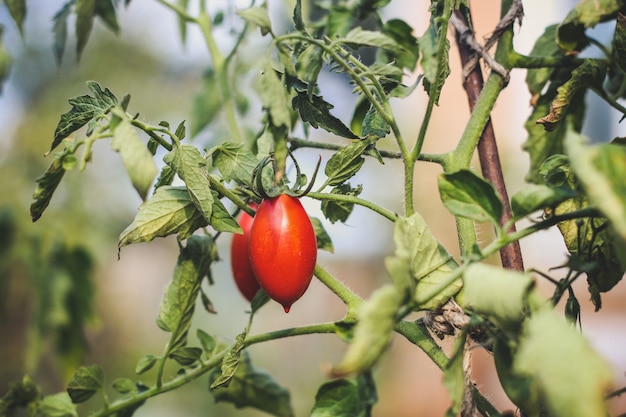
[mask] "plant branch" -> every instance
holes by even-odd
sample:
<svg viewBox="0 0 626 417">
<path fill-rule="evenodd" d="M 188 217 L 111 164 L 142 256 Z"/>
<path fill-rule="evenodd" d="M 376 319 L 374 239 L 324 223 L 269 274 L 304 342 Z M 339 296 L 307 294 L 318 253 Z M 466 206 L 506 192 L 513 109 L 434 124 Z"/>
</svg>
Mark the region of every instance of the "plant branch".
<svg viewBox="0 0 626 417">
<path fill-rule="evenodd" d="M 319 280 L 321 282 L 335 294 L 346 304 L 348 310 L 347 317 L 350 317 L 355 314 L 356 309 L 363 303 L 363 300 L 326 270 L 318 264 L 316 264 L 314 274 Z"/>
<path fill-rule="evenodd" d="M 478 142 L 478 152 L 482 173 L 486 180 L 493 184 L 503 204 L 503 213 L 499 221 L 500 227 L 513 218 L 501 165 L 493 125 L 489 117 Z M 474 65 L 465 78 L 463 83 L 471 111 L 475 108 L 477 100 L 483 88 L 484 84 L 482 73 L 478 65 Z M 500 256 L 503 267 L 519 271 L 524 271 L 522 252 L 517 241 L 501 249 Z M 457 29 L 455 37 L 462 64 L 465 68 L 470 65 L 474 55 L 471 49 L 471 45 L 467 43 L 468 35 Z M 469 27 L 463 15 L 458 9 L 454 11 L 455 20 L 462 22 L 464 27 Z M 515 226 L 513 222 L 507 232 L 515 232 Z M 472 34 L 469 38 L 474 39 Z M 493 63 L 489 65 L 493 68 Z"/>
<path fill-rule="evenodd" d="M 397 221 L 397 215 L 391 211 L 381 207 L 369 201 L 353 196 L 340 194 L 313 192 L 309 192 L 307 196 L 320 201 L 335 201 L 356 204 L 368 208 L 393 222 Z"/>
</svg>

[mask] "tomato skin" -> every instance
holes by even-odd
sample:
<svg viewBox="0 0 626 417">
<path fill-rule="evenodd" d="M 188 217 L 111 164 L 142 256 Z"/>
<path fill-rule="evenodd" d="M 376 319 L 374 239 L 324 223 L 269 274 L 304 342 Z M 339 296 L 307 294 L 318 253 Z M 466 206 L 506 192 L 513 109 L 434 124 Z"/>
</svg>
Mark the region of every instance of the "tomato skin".
<svg viewBox="0 0 626 417">
<path fill-rule="evenodd" d="M 311 282 L 317 258 L 317 240 L 310 220 L 298 198 L 284 194 L 263 200 L 258 209 L 251 229 L 249 244 L 250 258 L 254 272 L 261 287 L 274 300 L 280 303 L 284 308 L 285 312 L 289 312 L 291 305 L 303 295 Z"/>
<path fill-rule="evenodd" d="M 251 265 L 249 253 L 249 243 L 250 231 L 254 218 L 245 212 L 242 212 L 239 219 L 239 224 L 243 230 L 243 234 L 234 234 L 231 243 L 231 267 L 235 283 L 243 296 L 249 301 L 253 299 L 260 287 Z M 252 203 L 248 205 L 255 210 L 258 206 L 257 203 Z"/>
</svg>

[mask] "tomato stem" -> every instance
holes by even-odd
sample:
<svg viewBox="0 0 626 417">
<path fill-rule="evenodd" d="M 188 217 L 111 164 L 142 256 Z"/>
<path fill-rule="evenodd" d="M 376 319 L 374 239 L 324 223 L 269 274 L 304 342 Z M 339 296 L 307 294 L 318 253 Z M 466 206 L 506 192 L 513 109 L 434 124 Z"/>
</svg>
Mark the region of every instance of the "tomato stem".
<svg viewBox="0 0 626 417">
<path fill-rule="evenodd" d="M 314 274 L 318 279 L 321 282 L 341 299 L 346 305 L 348 309 L 348 316 L 355 314 L 356 309 L 363 303 L 363 299 L 361 298 L 348 288 L 331 274 L 318 264 L 316 264 Z"/>
</svg>

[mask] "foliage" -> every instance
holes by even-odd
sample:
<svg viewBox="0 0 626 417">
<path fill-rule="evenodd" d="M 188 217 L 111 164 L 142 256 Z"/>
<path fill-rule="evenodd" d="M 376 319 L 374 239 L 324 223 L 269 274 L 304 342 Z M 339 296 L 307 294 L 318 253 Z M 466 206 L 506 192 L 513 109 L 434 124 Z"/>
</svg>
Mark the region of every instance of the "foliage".
<svg viewBox="0 0 626 417">
<path fill-rule="evenodd" d="M 626 117 L 626 109 L 617 100 L 626 97 L 623 49 L 626 37 L 622 2 L 611 0 L 581 0 L 561 23 L 547 28 L 528 57 L 513 50 L 513 25 L 520 2 L 503 1 L 495 60 L 508 72 L 528 68 L 526 81 L 534 104 L 526 126 L 529 135 L 524 147 L 531 160 L 528 184 L 508 201 L 498 188 L 470 169 L 470 162 L 500 91 L 505 88 L 508 74 L 493 70 L 454 150 L 437 156 L 422 153 L 429 121 L 450 74 L 448 27 L 470 15 L 469 1 L 432 0 L 428 30 L 418 39 L 403 19 L 385 20 L 383 11 L 390 1 L 319 2 L 319 14 L 306 15 L 308 5 L 296 0 L 289 32 L 278 34 L 265 2 L 237 11 L 241 27 L 227 53 L 217 45 L 214 29 L 222 16 L 200 1 L 197 10 L 184 1 L 155 0 L 178 18 L 182 40 L 191 24 L 201 29 L 212 63 L 204 75 L 203 88 L 194 99 L 189 137 L 185 121 L 172 128 L 168 122 L 146 123 L 130 110 L 130 95 L 120 97 L 94 80 L 85 83 L 89 93 L 71 98 L 53 134 L 49 168 L 37 179 L 30 211 L 33 222 L 45 215 L 58 187 L 70 171 L 85 171 L 92 160 L 95 141 L 110 141 L 142 203 L 130 225 L 119 235 L 118 248 L 176 234 L 180 253 L 155 322 L 170 338 L 161 355 L 146 354 L 135 366 L 136 378 L 115 378 L 109 383 L 119 396 L 109 401 L 105 372 L 99 365 L 80 366 L 67 383 L 67 392 L 45 396 L 30 376 L 12 384 L 0 402 L 0 416 L 10 415 L 19 407 L 36 416 L 76 416 L 82 402 L 101 400 L 104 406 L 94 415 L 130 416 L 151 397 L 175 390 L 197 378 L 208 375 L 208 386 L 215 400 L 258 409 L 277 416 L 294 415 L 289 392 L 268 373 L 255 367 L 247 348 L 256 343 L 305 334 L 332 333 L 350 343 L 343 358 L 329 370 L 332 379 L 319 387 L 311 415 L 370 416 L 378 398 L 372 370 L 386 352 L 394 333 L 402 334 L 444 371 L 444 382 L 453 399 L 448 415 L 469 415 L 475 408 L 484 415 L 501 415 L 473 383 L 463 361 L 476 343 L 491 351 L 503 390 L 524 414 L 542 416 L 607 415 L 606 395 L 612 384 L 610 370 L 578 329 L 580 306 L 571 284 L 584 274 L 596 311 L 602 307 L 601 297 L 621 280 L 626 268 L 626 153 L 623 140 L 591 145 L 581 134 L 585 95 L 591 90 Z M 212 264 L 219 259 L 216 239 L 242 231 L 234 217 L 240 209 L 254 216 L 249 200 L 261 200 L 267 187 L 285 187 L 289 181 L 286 168 L 291 157 L 297 170 L 293 188 L 302 189 L 307 182 L 292 152 L 298 148 L 322 148 L 334 151 L 322 169 L 326 177 L 317 190 L 303 193 L 321 202 L 322 213 L 331 223 L 346 222 L 357 204 L 387 219 L 394 234 L 395 251 L 384 260 L 390 279 L 365 301 L 318 264 L 314 275 L 345 304 L 346 316 L 335 321 L 251 335 L 254 314 L 269 300 L 261 290 L 252 301 L 249 324 L 232 344 L 196 328 L 197 342 L 189 338 L 198 298 L 209 312 L 212 304 L 200 284 L 212 281 Z M 488 257 L 527 236 L 557 225 L 569 252 L 565 278 L 556 281 L 553 298 L 543 300 L 530 273 L 487 265 Z M 54 288 L 41 303 L 53 311 L 56 296 L 73 299 L 69 320 L 58 326 L 64 342 L 85 348 L 79 331 L 90 312 L 91 288 L 79 278 L 93 267 L 88 253 L 61 245 L 46 260 L 54 272 L 66 278 L 65 292 Z M 438 240 L 415 207 L 414 174 L 417 162 L 437 162 L 444 171 L 437 179 L 441 201 L 456 219 L 461 256 L 456 260 Z M 133 6 L 113 0 L 68 0 L 53 17 L 55 58 L 60 62 L 64 54 L 70 21 L 75 22 L 77 56 L 85 50 L 96 18 L 117 34 L 119 8 Z M 350 185 L 369 157 L 383 164 L 388 157 L 403 163 L 404 209 L 398 214 L 358 196 L 369 184 Z M 390 103 L 415 94 L 427 94 L 428 103 L 415 144 L 410 145 Z M 352 120 L 343 120 L 334 113 L 335 103 L 321 94 L 322 73 L 338 73 L 352 85 L 356 101 Z M 242 121 L 250 103 L 241 96 L 237 79 L 257 73 L 257 91 L 263 117 L 245 126 Z M 225 120 L 231 137 L 205 150 L 194 138 L 218 120 Z M 237 54 L 245 40 L 265 39 L 266 53 L 256 67 Z M 615 20 L 615 33 L 610 45 L 601 45 L 587 35 L 587 28 Z M 25 0 L 6 0 L 4 4 L 21 33 L 26 13 Z M 313 221 L 319 247 L 333 252 L 331 236 L 317 219 Z M 495 229 L 495 240 L 479 245 L 474 226 L 485 222 Z M 434 337 L 455 337 L 454 350 L 448 359 Z M 0 43 L 0 82 L 6 78 L 11 60 Z M 340 142 L 331 143 L 312 141 L 312 129 L 321 129 Z M 599 58 L 581 58 L 579 53 L 595 44 L 605 54 Z M 422 85 L 405 85 L 407 72 L 418 71 Z M 553 308 L 567 291 L 569 295 L 564 315 Z M 535 220 L 519 232 L 510 227 L 519 219 Z M 384 138 L 392 139 L 395 150 L 379 149 Z M 12 245 L 11 233 L 1 233 L 3 247 Z M 425 319 L 407 319 L 414 312 L 426 313 Z M 173 363 L 180 372 L 170 375 L 166 366 Z M 0 228 L 11 225 L 0 217 Z M 441 312 L 456 310 L 452 318 Z"/>
</svg>

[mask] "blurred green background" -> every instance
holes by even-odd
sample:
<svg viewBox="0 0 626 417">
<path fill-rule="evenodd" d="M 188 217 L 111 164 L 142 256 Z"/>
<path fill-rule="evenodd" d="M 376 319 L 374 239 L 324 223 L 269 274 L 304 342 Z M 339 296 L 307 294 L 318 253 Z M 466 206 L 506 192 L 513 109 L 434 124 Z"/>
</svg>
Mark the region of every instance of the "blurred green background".
<svg viewBox="0 0 626 417">
<path fill-rule="evenodd" d="M 49 149 L 60 114 L 69 110 L 68 98 L 88 93 L 84 81 L 95 80 L 119 96 L 131 94 L 130 111 L 153 125 L 164 119 L 174 126 L 183 120 L 193 124 L 193 102 L 210 62 L 198 32 L 190 28 L 187 42 L 182 45 L 175 16 L 154 1 L 136 0 L 119 9 L 120 34 L 116 36 L 97 22 L 79 64 L 73 51 L 75 41 L 70 37 L 63 63 L 56 65 L 52 51 L 51 20 L 64 1 L 30 1 L 22 40 L 4 7 L 0 7 L 0 24 L 4 25 L 4 42 L 15 62 L 0 99 L 0 244 L 0 396 L 8 389 L 8 383 L 28 374 L 40 384 L 45 394 L 61 391 L 76 366 L 100 363 L 109 384 L 117 377 L 132 377 L 136 361 L 147 353 L 160 354 L 168 336 L 155 325 L 162 291 L 171 278 L 178 251 L 175 239 L 169 238 L 124 248 L 118 261 L 117 238 L 133 217 L 141 201 L 132 188 L 121 163 L 106 141 L 96 144 L 93 160 L 83 173 L 68 172 L 45 214 L 36 224 L 31 223 L 28 211 L 36 180 L 52 161 L 43 154 Z M 380 398 L 374 416 L 442 416 L 449 404 L 439 370 L 417 349 L 399 337 L 375 372 Z M 388 279 L 382 259 L 392 251 L 391 226 L 363 208 L 357 208 L 346 225 L 326 225 L 335 245 L 335 255 L 321 254 L 321 263 L 363 297 Z M 320 335 L 275 341 L 250 348 L 254 364 L 269 371 L 279 382 L 290 389 L 297 415 L 308 415 L 318 386 L 327 380 L 325 369 L 340 358 L 346 346 L 334 336 Z M 493 117 L 511 191 L 521 187 L 528 160 L 518 147 L 524 140 L 523 122 L 529 112 L 528 95 L 523 84 L 524 72 L 518 72 L 504 92 Z M 214 268 L 215 286 L 206 289 L 219 314 L 211 315 L 198 308 L 194 324 L 209 333 L 231 339 L 245 328 L 247 304 L 233 285 L 228 264 L 228 236 L 219 239 L 221 260 Z M 314 280 L 305 297 L 286 315 L 277 303 L 266 305 L 256 317 L 252 333 L 342 318 L 343 307 L 328 290 Z M 235 410 L 230 404 L 214 404 L 204 377 L 188 386 L 148 402 L 135 416 L 263 415 L 255 410 Z M 469 113 L 459 79 L 458 59 L 452 49 L 453 74 L 445 88 L 426 143 L 425 152 L 443 152 L 452 147 Z M 625 357 L 612 347 L 626 342 L 623 320 L 617 331 L 603 328 L 611 317 L 620 317 L 625 290 L 622 282 L 601 313 L 583 315 L 583 328 L 599 340 L 597 347 L 615 364 L 617 380 L 624 382 Z M 416 186 L 419 208 L 437 237 L 455 254 L 455 224 L 436 196 L 437 166 L 418 166 Z M 401 167 L 392 161 L 383 166 L 369 160 L 354 182 L 366 185 L 362 197 L 374 200 L 392 210 L 402 210 Z M 562 19 L 572 2 L 564 1 L 554 5 L 526 5 L 526 23 L 517 35 L 520 51 L 527 51 L 546 25 Z M 544 270 L 561 262 L 566 254 L 555 230 L 522 242 L 527 264 Z M 387 17 L 401 17 L 416 27 L 416 37 L 426 28 L 428 1 L 399 0 L 389 8 Z M 489 355 L 475 353 L 475 376 L 497 406 L 505 407 L 509 404 L 496 383 Z M 415 138 L 425 95 L 418 95 L 397 105 L 398 117 L 408 136 Z M 473 9 L 479 35 L 487 34 L 498 20 L 499 1 L 484 1 Z M 237 3 L 211 3 L 227 12 L 219 37 L 225 46 L 232 41 L 227 25 Z M 219 138 L 227 139 L 218 120 L 211 132 L 202 132 L 195 140 L 200 148 Z M 329 96 L 350 96 L 350 87 L 331 77 L 325 80 Z M 286 21 L 293 6 L 284 2 L 270 2 L 273 19 Z M 305 172 L 311 172 L 318 152 L 297 151 Z M 246 122 L 258 128 L 260 110 L 253 101 Z M 349 106 L 338 105 L 335 113 L 346 121 L 352 112 Z M 319 203 L 306 198 L 307 211 L 320 217 Z M 252 91 L 253 80 L 244 79 L 241 92 Z M 247 44 L 250 54 L 263 53 L 262 46 Z M 606 118 L 598 126 L 616 125 L 616 120 Z M 483 241 L 491 239 L 490 230 L 480 230 Z M 153 374 L 142 375 L 148 383 Z"/>
</svg>

